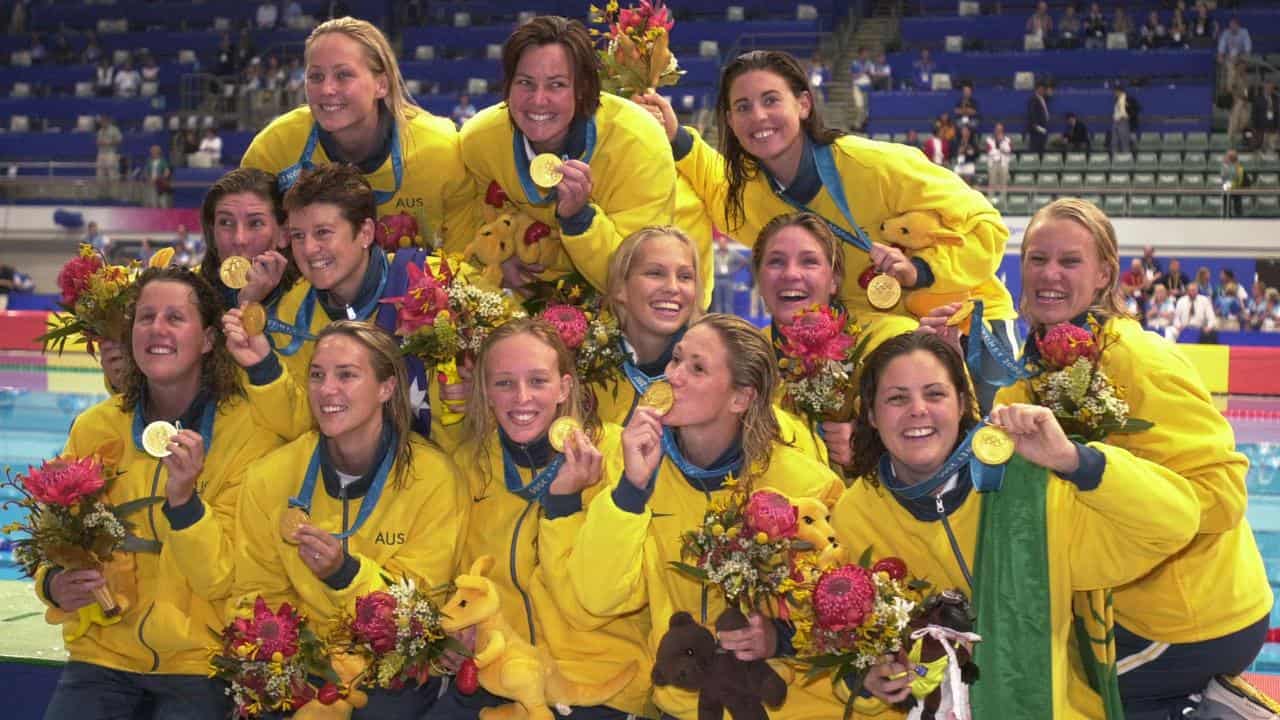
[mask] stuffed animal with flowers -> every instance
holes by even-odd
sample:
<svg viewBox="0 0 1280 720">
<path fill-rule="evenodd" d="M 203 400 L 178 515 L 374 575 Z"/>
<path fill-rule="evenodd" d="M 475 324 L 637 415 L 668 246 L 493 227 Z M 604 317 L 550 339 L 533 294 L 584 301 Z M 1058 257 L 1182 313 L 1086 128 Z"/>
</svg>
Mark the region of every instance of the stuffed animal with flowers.
<svg viewBox="0 0 1280 720">
<path fill-rule="evenodd" d="M 485 267 L 485 275 L 496 287 L 501 281 L 501 263 L 514 255 L 526 264 L 550 267 L 560 259 L 561 245 L 559 238 L 551 227 L 527 214 L 510 201 L 505 191 L 493 180 L 487 190 L 483 207 L 485 223 L 477 233 L 476 237 L 463 253 L 468 256 L 477 258 Z"/>
<path fill-rule="evenodd" d="M 787 683 L 765 660 L 741 661 L 732 653 L 720 651 L 712 632 L 696 622 L 690 614 L 682 611 L 672 615 L 668 630 L 660 642 L 651 676 L 654 684 L 660 686 L 671 685 L 698 693 L 698 720 L 722 720 L 726 710 L 733 720 L 768 720 L 766 705 L 776 709 L 786 700 Z M 745 628 L 749 622 L 737 608 L 728 608 L 716 621 L 717 632 Z"/>
<path fill-rule="evenodd" d="M 973 661 L 973 644 L 982 639 L 973 632 L 973 613 L 966 597 L 957 590 L 948 590 L 927 599 L 909 625 L 911 642 L 909 648 L 899 654 L 899 661 L 907 665 L 911 681 L 911 697 L 897 704 L 896 708 L 908 712 L 908 720 L 933 720 L 940 717 L 949 720 L 971 720 L 968 689 L 979 677 L 978 667 Z"/>
</svg>

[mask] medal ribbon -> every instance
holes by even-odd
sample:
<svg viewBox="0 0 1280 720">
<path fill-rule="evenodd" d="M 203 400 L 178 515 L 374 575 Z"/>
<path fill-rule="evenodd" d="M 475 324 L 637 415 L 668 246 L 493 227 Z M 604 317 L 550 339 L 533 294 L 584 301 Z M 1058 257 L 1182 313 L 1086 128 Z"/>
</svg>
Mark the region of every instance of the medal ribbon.
<svg viewBox="0 0 1280 720">
<path fill-rule="evenodd" d="M 557 476 L 565 461 L 563 453 L 557 453 L 545 468 L 535 474 L 528 484 L 524 484 L 517 467 L 504 446 L 502 450 L 505 483 L 508 491 L 529 502 L 540 500 L 545 494 Z"/>
<path fill-rule="evenodd" d="M 966 363 L 972 377 L 997 387 L 1004 387 L 1033 376 L 1031 372 L 997 341 L 994 335 L 983 321 L 983 301 L 974 299 L 970 322 L 969 342 L 966 357 Z M 984 354 L 994 359 L 1001 368 L 1000 376 L 993 378 L 983 371 L 983 358 Z"/>
<path fill-rule="evenodd" d="M 316 336 L 310 332 L 317 300 L 317 290 L 311 286 L 300 304 L 292 325 L 277 318 L 278 305 L 269 309 L 266 329 L 271 333 L 287 334 L 292 338 L 288 345 L 282 348 L 275 348 L 280 355 L 292 356 L 300 350 L 304 342 L 316 340 Z M 389 276 L 387 259 L 385 253 L 375 248 L 372 252 L 371 261 L 377 265 L 376 271 L 381 275 L 377 289 L 369 301 L 357 308 L 349 309 L 349 313 L 354 311 L 357 320 L 367 320 L 377 308 L 386 288 Z M 274 341 L 269 334 L 268 339 L 274 347 Z"/>
<path fill-rule="evenodd" d="M 968 462 L 970 475 L 975 488 L 980 492 L 992 492 L 999 491 L 1003 482 L 1005 464 L 987 465 L 974 456 L 972 448 L 973 437 L 986 423 L 977 423 L 967 434 L 939 469 L 929 478 L 922 482 L 910 485 L 898 481 L 892 467 L 890 457 L 887 452 L 880 458 L 879 473 L 882 483 L 894 494 L 906 500 L 916 500 L 932 494 L 958 472 L 964 464 Z"/>
<path fill-rule="evenodd" d="M 354 522 L 346 531 L 339 533 L 331 533 L 336 539 L 343 540 L 355 534 L 370 517 L 378 502 L 385 486 L 396 454 L 397 439 L 394 435 L 378 467 L 371 485 L 362 502 Z M 321 443 L 325 442 L 322 437 L 317 442 L 316 448 L 313 452 L 303 483 L 297 495 L 289 498 L 288 506 L 300 508 L 309 514 L 317 478 L 320 472 Z"/>
<path fill-rule="evenodd" d="M 820 181 L 852 229 L 852 233 L 826 218 L 816 211 L 794 200 L 783 191 L 777 189 L 777 184 L 765 169 L 765 173 L 769 176 L 771 186 L 778 197 L 791 206 L 801 211 L 810 213 L 822 218 L 834 234 L 842 240 L 866 252 L 870 252 L 872 244 L 867 234 L 854 219 L 847 201 L 842 180 L 835 163 L 830 145 L 823 145 L 810 142 L 809 146 L 813 156 Z"/>
<path fill-rule="evenodd" d="M 542 205 L 551 201 L 554 196 L 554 188 L 549 189 L 545 195 L 541 191 L 532 178 L 529 171 L 530 161 L 524 145 L 524 135 L 517 129 L 513 130 L 513 159 L 522 188 L 528 201 L 534 205 Z M 595 150 L 597 132 L 594 118 L 587 118 L 585 125 L 585 148 L 580 160 L 585 163 L 589 164 Z M 568 160 L 568 156 L 562 156 L 561 160 Z"/>
<path fill-rule="evenodd" d="M 282 194 L 295 184 L 302 171 L 313 169 L 315 165 L 312 158 L 319 141 L 319 125 L 314 123 L 298 162 L 277 173 L 277 182 Z M 379 206 L 391 201 L 401 189 L 403 183 L 404 165 L 400 136 L 397 126 L 393 125 L 390 155 L 394 180 L 394 189 L 390 191 L 374 190 L 375 204 Z"/>
</svg>

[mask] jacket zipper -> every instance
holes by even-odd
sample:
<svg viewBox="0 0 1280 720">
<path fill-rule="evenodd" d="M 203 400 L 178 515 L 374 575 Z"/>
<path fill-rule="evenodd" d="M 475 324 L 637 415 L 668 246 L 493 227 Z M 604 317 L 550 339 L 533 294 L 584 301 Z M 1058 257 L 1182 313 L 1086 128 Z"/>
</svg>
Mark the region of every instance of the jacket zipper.
<svg viewBox="0 0 1280 720">
<path fill-rule="evenodd" d="M 936 509 L 945 531 L 951 548 L 969 587 L 971 594 L 973 587 L 973 579 L 969 568 L 962 554 L 947 517 L 942 499 L 943 498 L 935 496 L 935 503 Z"/>
<path fill-rule="evenodd" d="M 154 602 L 148 606 L 147 611 L 139 622 L 137 630 L 137 637 L 140 643 L 152 656 L 152 664 L 149 671 L 154 672 L 158 669 L 160 662 L 160 657 L 157 651 L 147 643 L 144 637 L 145 626 L 154 609 Z M 158 540 L 159 535 L 154 517 L 155 505 L 151 505 L 147 508 L 148 516 L 148 522 L 153 534 L 153 539 Z M 150 496 L 156 496 L 162 463 L 158 461 L 154 472 Z"/>
<path fill-rule="evenodd" d="M 536 636 L 534 620 L 530 598 L 525 590 L 521 585 L 518 575 L 517 561 L 519 538 L 522 526 L 530 511 L 536 505 L 536 500 L 529 500 L 517 521 L 513 531 L 509 556 L 509 573 L 515 588 L 521 597 L 529 629 L 529 642 L 536 646 Z M 528 453 L 527 448 L 523 448 L 531 471 L 531 475 L 536 477 L 538 470 L 534 465 L 532 458 Z"/>
<path fill-rule="evenodd" d="M 343 512 L 342 527 L 341 532 L 345 534 L 348 530 L 349 514 L 349 503 L 347 493 L 348 489 L 346 485 L 340 486 L 340 498 L 342 502 Z M 341 539 L 341 544 L 344 556 L 349 552 L 348 544 L 349 538 L 345 537 Z"/>
</svg>

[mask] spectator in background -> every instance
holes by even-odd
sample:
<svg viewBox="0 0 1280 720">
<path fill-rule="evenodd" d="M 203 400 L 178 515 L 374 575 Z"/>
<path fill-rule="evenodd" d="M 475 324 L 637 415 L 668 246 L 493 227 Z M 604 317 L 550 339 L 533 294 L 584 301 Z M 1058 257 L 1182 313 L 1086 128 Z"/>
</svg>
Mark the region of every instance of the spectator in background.
<svg viewBox="0 0 1280 720">
<path fill-rule="evenodd" d="M 1081 121 L 1075 113 L 1066 113 L 1066 127 L 1061 137 L 1068 152 L 1089 152 L 1091 148 L 1091 139 L 1087 126 Z"/>
<path fill-rule="evenodd" d="M 1124 34 L 1126 38 L 1132 38 L 1134 30 L 1128 14 L 1122 6 L 1117 6 L 1114 11 L 1111 26 L 1111 32 Z"/>
<path fill-rule="evenodd" d="M 1267 81 L 1256 95 L 1253 101 L 1252 112 L 1252 123 L 1262 149 L 1273 151 L 1280 149 L 1280 94 L 1274 81 Z"/>
<path fill-rule="evenodd" d="M 925 152 L 923 145 L 919 138 L 917 129 L 909 129 L 907 132 L 904 144 L 915 148 L 923 153 Z"/>
<path fill-rule="evenodd" d="M 458 102 L 451 112 L 451 117 L 457 126 L 461 127 L 466 121 L 475 116 L 477 110 L 471 102 L 468 94 L 464 93 L 459 96 Z"/>
<path fill-rule="evenodd" d="M 1147 329 L 1162 334 L 1173 324 L 1176 313 L 1176 300 L 1170 295 L 1166 285 L 1156 282 L 1153 286 L 1153 293 L 1145 313 Z"/>
<path fill-rule="evenodd" d="M 1252 44 L 1249 31 L 1241 26 L 1238 17 L 1232 17 L 1229 22 L 1227 30 L 1223 31 L 1219 37 L 1218 46 L 1218 59 L 1220 64 L 1230 69 L 1237 59 L 1247 58 L 1252 52 Z"/>
<path fill-rule="evenodd" d="M 149 157 L 143 169 L 144 191 L 144 206 L 154 208 L 165 208 L 172 207 L 172 169 L 163 154 L 162 149 L 159 145 L 151 145 L 149 152 Z"/>
<path fill-rule="evenodd" d="M 1268 289 L 1261 279 L 1255 279 L 1251 292 L 1245 304 L 1245 324 L 1248 330 L 1259 331 L 1266 316 L 1266 309 Z"/>
<path fill-rule="evenodd" d="M 1028 100 L 1026 125 L 1029 149 L 1038 154 L 1043 154 L 1047 144 L 1050 115 L 1047 105 L 1047 85 L 1043 82 L 1037 82 L 1033 94 Z"/>
<path fill-rule="evenodd" d="M 120 69 L 115 73 L 114 82 L 114 93 L 117 98 L 135 98 L 139 93 L 141 82 L 141 75 L 134 67 L 131 59 L 126 59 Z"/>
<path fill-rule="evenodd" d="M 1233 279 L 1222 284 L 1223 292 L 1214 300 L 1215 312 L 1218 318 L 1218 328 L 1227 331 L 1239 331 L 1244 325 L 1244 305 L 1247 300 L 1247 293 L 1242 300 L 1243 291 Z"/>
<path fill-rule="evenodd" d="M 1158 11 L 1150 10 L 1146 21 L 1139 30 L 1140 48 L 1145 49 L 1156 49 L 1165 47 L 1168 43 L 1166 27 L 1160 21 Z"/>
<path fill-rule="evenodd" d="M 1156 257 L 1154 247 L 1147 244 L 1144 248 L 1144 253 L 1141 261 L 1147 279 L 1148 285 L 1158 282 L 1163 282 L 1165 276 L 1162 270 L 1160 263 Z"/>
<path fill-rule="evenodd" d="M 912 63 L 913 72 L 912 76 L 914 85 L 917 89 L 931 89 L 932 85 L 932 76 L 936 71 L 936 65 L 932 59 L 929 49 L 921 48 L 919 59 Z"/>
<path fill-rule="evenodd" d="M 235 60 L 237 68 L 244 68 L 248 66 L 252 60 L 258 57 L 256 45 L 248 27 L 243 27 L 240 32 L 237 40 L 235 44 Z"/>
<path fill-rule="evenodd" d="M 274 0 L 266 0 L 257 7 L 255 17 L 255 24 L 258 29 L 263 30 L 271 30 L 275 28 L 279 20 L 279 8 Z"/>
<path fill-rule="evenodd" d="M 954 107 L 953 111 L 956 116 L 956 124 L 961 127 L 970 126 L 976 131 L 980 125 L 979 120 L 980 116 L 978 104 L 973 94 L 974 90 L 972 82 L 966 80 L 961 85 L 961 96 Z"/>
<path fill-rule="evenodd" d="M 1165 277 L 1165 284 L 1168 288 L 1170 292 L 1175 298 L 1180 297 L 1184 294 L 1188 280 L 1187 275 L 1181 271 L 1180 262 L 1176 257 L 1169 261 L 1169 267 L 1168 272 Z"/>
<path fill-rule="evenodd" d="M 950 149 L 956 137 L 957 131 L 950 118 L 949 114 L 944 112 L 940 114 L 933 124 L 933 133 L 945 144 L 947 157 L 950 157 Z"/>
<path fill-rule="evenodd" d="M 1131 153 L 1133 149 L 1131 130 L 1130 104 L 1124 87 L 1117 83 L 1113 90 L 1114 99 L 1111 128 L 1108 148 L 1112 154 L 1124 154 Z"/>
<path fill-rule="evenodd" d="M 1106 47 L 1106 36 L 1108 31 L 1107 22 L 1098 2 L 1091 2 L 1089 12 L 1085 17 L 1082 24 L 1082 30 L 1084 37 L 1084 44 L 1087 49 L 1101 49 Z"/>
<path fill-rule="evenodd" d="M 871 66 L 870 74 L 873 90 L 886 91 L 893 89 L 892 73 L 892 69 L 887 60 L 887 55 L 883 52 L 879 52 Z"/>
<path fill-rule="evenodd" d="M 221 165 L 222 147 L 222 141 L 214 127 L 205 128 L 204 136 L 200 142 L 198 153 L 207 159 L 210 167 L 217 167 Z"/>
<path fill-rule="evenodd" d="M 97 150 L 95 175 L 98 180 L 108 182 L 106 189 L 110 190 L 110 183 L 119 176 L 120 164 L 119 148 L 123 140 L 122 133 L 109 115 L 104 114 L 99 117 L 99 129 L 96 136 L 96 146 Z"/>
<path fill-rule="evenodd" d="M 1175 11 L 1171 19 L 1168 31 L 1168 46 L 1177 49 L 1185 49 L 1189 48 L 1189 33 L 1184 19 L 1180 13 Z"/>
<path fill-rule="evenodd" d="M 350 15 L 350 10 L 348 4 L 339 0 L 330 0 L 324 4 L 324 19 L 342 18 Z"/>
<path fill-rule="evenodd" d="M 946 165 L 948 149 L 948 144 L 935 134 L 931 134 L 924 142 L 921 149 L 931 162 L 938 165 Z"/>
<path fill-rule="evenodd" d="M 1190 22 L 1189 32 L 1192 45 L 1197 48 L 1208 48 L 1213 46 L 1214 41 L 1218 35 L 1218 25 L 1211 15 L 1206 2 L 1199 0 L 1195 6 L 1195 14 Z"/>
<path fill-rule="evenodd" d="M 27 23 L 28 13 L 25 0 L 19 0 L 13 4 L 9 20 L 8 31 L 10 35 L 18 35 L 25 32 Z"/>
<path fill-rule="evenodd" d="M 830 78 L 830 71 L 821 54 L 815 52 L 809 63 L 808 71 L 810 84 L 819 95 L 824 99 L 826 98 L 826 87 Z"/>
<path fill-rule="evenodd" d="M 1057 25 L 1058 32 L 1056 46 L 1063 49 L 1074 49 L 1080 47 L 1083 30 L 1083 25 L 1080 18 L 1076 13 L 1075 5 L 1067 4 Z"/>
<path fill-rule="evenodd" d="M 108 58 L 101 57 L 95 70 L 95 78 L 94 85 L 96 97 L 111 97 L 115 91 L 115 70 Z"/>
<path fill-rule="evenodd" d="M 874 64 L 870 58 L 868 49 L 864 47 L 859 47 L 855 58 L 851 64 L 851 77 L 853 85 L 864 90 L 870 89 L 871 85 L 871 72 Z"/>
<path fill-rule="evenodd" d="M 1227 194 L 1229 201 L 1228 206 L 1231 217 L 1239 217 L 1242 213 L 1242 196 L 1231 191 L 1241 189 L 1247 185 L 1245 172 L 1235 149 L 1229 149 L 1224 155 L 1221 165 L 1220 176 L 1223 192 Z"/>
<path fill-rule="evenodd" d="M 60 28 L 54 35 L 51 42 L 50 58 L 52 62 L 60 64 L 69 64 L 74 62 L 75 53 L 70 44 L 65 28 Z"/>
<path fill-rule="evenodd" d="M 30 38 L 30 44 L 28 50 L 32 65 L 38 65 L 42 64 L 48 59 L 47 54 L 47 48 L 39 32 L 32 32 Z"/>
<path fill-rule="evenodd" d="M 1216 302 L 1221 297 L 1227 295 L 1233 296 L 1243 304 L 1248 299 L 1248 293 L 1238 282 L 1233 270 L 1229 268 L 1221 268 L 1219 272 L 1218 283 L 1217 287 L 1213 293 L 1205 292 Z"/>
<path fill-rule="evenodd" d="M 236 52 L 229 33 L 224 31 L 221 35 L 218 48 L 216 54 L 216 58 L 214 68 L 215 74 L 221 77 L 226 77 L 236 74 L 237 65 L 236 58 Z"/>
<path fill-rule="evenodd" d="M 951 146 L 951 156 L 953 160 L 953 171 L 972 186 L 976 172 L 976 163 L 979 153 L 977 137 L 972 127 L 968 125 L 960 126 Z"/>
<path fill-rule="evenodd" d="M 1148 282 L 1146 273 L 1140 258 L 1132 258 L 1129 269 L 1121 275 L 1120 284 L 1123 294 L 1127 296 L 1144 296 L 1148 286 Z"/>
<path fill-rule="evenodd" d="M 1280 331 L 1280 291 L 1275 288 L 1267 288 L 1265 292 L 1266 303 L 1258 313 L 1258 325 L 1257 329 L 1263 332 L 1275 332 Z"/>
<path fill-rule="evenodd" d="M 81 55 L 82 62 L 86 64 L 97 64 L 99 60 L 103 58 L 103 52 L 99 44 L 95 31 L 89 29 L 86 33 L 86 45 Z"/>
<path fill-rule="evenodd" d="M 173 244 L 175 249 L 175 262 L 194 270 L 199 268 L 204 258 L 206 251 L 206 245 L 201 233 L 190 233 L 185 224 L 178 224 Z"/>
<path fill-rule="evenodd" d="M 1201 293 L 1198 283 L 1190 283 L 1184 296 L 1178 299 L 1175 305 L 1174 323 L 1165 329 L 1165 337 L 1175 343 L 1184 328 L 1193 328 L 1200 330 L 1203 341 L 1209 341 L 1215 338 L 1205 336 L 1215 335 L 1216 319 L 1210 299 Z"/>
<path fill-rule="evenodd" d="M 1198 287 L 1200 293 L 1207 296 L 1212 299 L 1217 291 L 1212 282 L 1210 271 L 1207 266 L 1202 266 L 1197 269 L 1194 282 Z"/>
<path fill-rule="evenodd" d="M 735 294 L 734 279 L 739 271 L 750 264 L 746 256 L 731 245 L 727 236 L 714 232 L 715 241 L 714 258 L 714 282 L 712 306 L 712 312 L 735 314 L 734 299 Z"/>
<path fill-rule="evenodd" d="M 105 258 L 109 258 L 112 242 L 110 238 L 101 232 L 98 224 L 94 220 L 87 223 L 84 239 L 81 242 L 89 245 L 99 252 Z"/>
<path fill-rule="evenodd" d="M 985 147 L 988 160 L 988 184 L 994 196 L 993 203 L 1003 202 L 1009 181 L 1009 166 L 1013 151 L 1010 138 L 1006 135 L 1003 123 L 997 122 L 994 127 L 993 133 L 985 138 Z"/>
<path fill-rule="evenodd" d="M 1038 36 L 1047 48 L 1054 28 L 1054 23 L 1048 11 L 1047 3 L 1042 0 L 1036 3 L 1036 9 L 1026 22 L 1025 27 L 1026 35 Z"/>
<path fill-rule="evenodd" d="M 159 80 L 160 69 L 153 55 L 148 53 L 144 55 L 140 72 L 141 80 L 155 82 Z"/>
</svg>

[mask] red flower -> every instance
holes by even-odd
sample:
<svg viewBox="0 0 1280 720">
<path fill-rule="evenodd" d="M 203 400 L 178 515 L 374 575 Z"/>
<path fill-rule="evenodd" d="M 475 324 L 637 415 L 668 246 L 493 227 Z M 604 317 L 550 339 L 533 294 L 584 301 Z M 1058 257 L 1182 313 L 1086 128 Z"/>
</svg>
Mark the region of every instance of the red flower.
<svg viewBox="0 0 1280 720">
<path fill-rule="evenodd" d="M 808 369 L 820 359 L 844 360 L 848 349 L 855 344 L 855 339 L 844 331 L 846 320 L 844 313 L 840 313 L 831 308 L 816 304 L 795 314 L 791 323 L 779 329 L 785 340 L 782 350 L 787 356 L 802 360 Z"/>
<path fill-rule="evenodd" d="M 357 598 L 353 626 L 357 638 L 369 643 L 374 653 L 380 655 L 393 651 L 396 645 L 397 631 L 395 612 L 397 601 L 393 596 L 386 592 L 379 591 Z"/>
<path fill-rule="evenodd" d="M 79 255 L 67 262 L 60 271 L 57 279 L 57 283 L 61 291 L 61 304 L 69 310 L 73 308 L 80 295 L 88 288 L 90 276 L 103 267 L 104 263 L 101 257 L 95 254 L 90 256 Z"/>
<path fill-rule="evenodd" d="M 907 567 L 905 563 L 901 558 L 895 557 L 886 557 L 876 562 L 872 568 L 872 572 L 886 572 L 893 580 L 903 580 L 907 574 Z"/>
<path fill-rule="evenodd" d="M 1042 357 L 1056 369 L 1061 369 L 1071 366 L 1077 359 L 1084 357 L 1092 362 L 1098 360 L 1099 348 L 1096 338 L 1087 330 L 1068 323 L 1062 323 L 1053 328 L 1042 338 L 1037 338 L 1036 345 Z"/>
<path fill-rule="evenodd" d="M 588 327 L 588 321 L 582 310 L 574 306 L 566 304 L 554 304 L 546 307 L 540 317 L 553 326 L 568 349 L 575 350 L 581 346 L 585 340 Z"/>
<path fill-rule="evenodd" d="M 827 572 L 820 577 L 812 596 L 818 625 L 823 628 L 836 631 L 859 627 L 874 607 L 875 588 L 869 571 L 859 566 L 847 565 Z"/>
<path fill-rule="evenodd" d="M 341 699 L 342 694 L 339 688 L 332 683 L 325 683 L 319 690 L 316 696 L 316 700 L 323 705 L 331 705 Z"/>
<path fill-rule="evenodd" d="M 449 308 L 449 298 L 444 284 L 429 269 L 425 270 L 410 262 L 407 267 L 408 279 L 404 295 L 385 298 L 379 302 L 393 304 L 398 308 L 396 335 L 407 336 L 424 326 L 432 324 L 439 312 Z"/>
<path fill-rule="evenodd" d="M 273 612 L 262 597 L 258 597 L 255 602 L 252 618 L 242 623 L 236 622 L 237 631 L 243 629 L 244 636 L 258 647 L 257 659 L 270 659 L 277 651 L 285 658 L 293 657 L 298 651 L 300 619 L 288 603 L 282 603 L 277 611 Z"/>
<path fill-rule="evenodd" d="M 651 29 L 660 27 L 669 32 L 674 26 L 674 21 L 670 16 L 668 9 L 660 3 L 652 3 L 647 0 L 642 0 L 641 6 L 648 16 L 647 28 Z"/>
<path fill-rule="evenodd" d="M 389 252 L 394 252 L 402 248 L 410 247 L 420 241 L 418 222 L 411 214 L 403 211 L 397 214 L 386 216 L 379 219 L 375 225 L 375 241 L 380 247 Z"/>
<path fill-rule="evenodd" d="M 24 488 L 39 502 L 47 504 L 68 507 L 77 504 L 80 500 L 101 490 L 106 485 L 102 466 L 94 458 L 71 459 L 57 458 L 43 463 L 40 469 L 30 467 L 27 475 L 21 477 Z"/>
<path fill-rule="evenodd" d="M 526 229 L 523 237 L 523 241 L 526 246 L 536 244 L 551 234 L 551 228 L 540 221 L 535 221 Z"/>
<path fill-rule="evenodd" d="M 793 537 L 797 533 L 798 509 L 785 497 L 772 491 L 757 491 L 751 495 L 746 510 L 746 525 L 753 531 L 766 533 L 771 540 Z"/>
<path fill-rule="evenodd" d="M 486 191 L 485 198 L 485 203 L 500 210 L 508 200 L 508 196 L 503 188 L 494 179 L 489 185 Z"/>
</svg>

